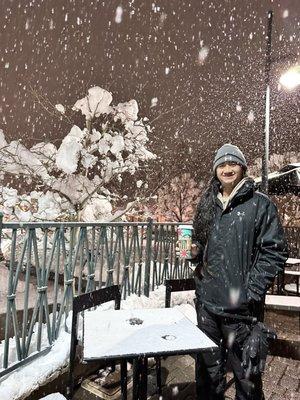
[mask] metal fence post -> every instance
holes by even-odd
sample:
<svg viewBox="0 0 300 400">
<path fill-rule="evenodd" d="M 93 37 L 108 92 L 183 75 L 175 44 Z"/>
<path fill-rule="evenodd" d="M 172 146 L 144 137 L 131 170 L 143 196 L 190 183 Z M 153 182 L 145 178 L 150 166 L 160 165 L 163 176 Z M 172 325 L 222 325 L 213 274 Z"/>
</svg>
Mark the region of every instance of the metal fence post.
<svg viewBox="0 0 300 400">
<path fill-rule="evenodd" d="M 3 217 L 3 213 L 1 212 L 0 212 L 0 258 L 2 258 L 1 244 L 2 234 Z"/>
<path fill-rule="evenodd" d="M 149 297 L 150 287 L 151 264 L 152 242 L 152 238 L 153 220 L 149 218 L 149 221 L 147 225 L 146 242 L 146 257 L 145 262 L 144 283 L 144 295 L 148 297 Z"/>
</svg>

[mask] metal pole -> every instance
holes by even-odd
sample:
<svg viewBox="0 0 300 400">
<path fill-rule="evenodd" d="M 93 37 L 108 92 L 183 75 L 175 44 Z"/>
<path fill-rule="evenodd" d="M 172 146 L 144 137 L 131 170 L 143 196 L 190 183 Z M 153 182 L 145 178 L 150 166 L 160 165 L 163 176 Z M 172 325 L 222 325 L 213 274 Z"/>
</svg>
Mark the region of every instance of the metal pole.
<svg viewBox="0 0 300 400">
<path fill-rule="evenodd" d="M 145 262 L 144 281 L 144 295 L 148 297 L 149 297 L 150 288 L 150 284 L 151 264 L 152 242 L 152 240 L 153 220 L 151 219 L 150 219 L 147 225 L 146 244 L 146 258 Z"/>
<path fill-rule="evenodd" d="M 261 189 L 264 193 L 268 194 L 268 172 L 269 150 L 269 141 L 270 119 L 270 79 L 271 57 L 271 40 L 272 30 L 273 12 L 269 10 L 268 15 L 267 38 L 266 54 L 265 63 L 265 109 L 264 132 L 264 151 L 262 159 L 262 182 Z"/>
</svg>

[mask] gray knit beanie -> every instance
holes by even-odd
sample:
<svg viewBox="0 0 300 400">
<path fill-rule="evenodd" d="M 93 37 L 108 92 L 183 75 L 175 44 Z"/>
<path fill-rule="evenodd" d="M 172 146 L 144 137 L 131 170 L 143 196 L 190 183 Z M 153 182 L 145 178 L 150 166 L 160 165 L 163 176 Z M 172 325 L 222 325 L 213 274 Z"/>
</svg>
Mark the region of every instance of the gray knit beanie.
<svg viewBox="0 0 300 400">
<path fill-rule="evenodd" d="M 230 144 L 225 144 L 217 151 L 213 164 L 213 172 L 215 173 L 218 166 L 225 162 L 235 162 L 240 165 L 246 169 L 247 169 L 247 165 L 246 160 L 243 153 L 242 152 L 237 146 Z"/>
</svg>

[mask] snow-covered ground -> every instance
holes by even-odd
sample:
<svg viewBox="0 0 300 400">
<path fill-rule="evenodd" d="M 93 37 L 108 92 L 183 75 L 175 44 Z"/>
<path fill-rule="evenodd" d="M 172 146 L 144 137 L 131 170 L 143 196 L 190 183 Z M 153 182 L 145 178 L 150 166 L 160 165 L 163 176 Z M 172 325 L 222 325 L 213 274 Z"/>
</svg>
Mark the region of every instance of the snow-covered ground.
<svg viewBox="0 0 300 400">
<path fill-rule="evenodd" d="M 29 395 L 32 391 L 36 389 L 52 377 L 59 374 L 62 369 L 68 364 L 70 341 L 70 333 L 62 331 L 59 337 L 54 343 L 49 353 L 14 371 L 0 381 L 0 399 L 11 400 L 19 399 Z M 125 300 L 121 302 L 121 309 L 151 308 L 157 308 L 164 307 L 165 303 L 165 286 L 161 285 L 158 289 L 150 293 L 150 297 L 131 295 Z M 181 311 L 194 322 L 196 321 L 196 316 L 194 311 L 190 305 L 194 305 L 193 301 L 194 297 L 194 291 L 172 293 L 172 306 L 180 305 Z M 62 400 L 65 398 L 57 392 L 51 396 L 46 396 L 46 400 Z M 103 310 L 113 308 L 114 302 L 102 304 L 99 310 Z M 67 324 L 70 327 L 71 316 L 68 317 Z"/>
<path fill-rule="evenodd" d="M 46 396 L 39 400 L 65 400 L 66 398 L 61 394 L 57 392 Z"/>
</svg>

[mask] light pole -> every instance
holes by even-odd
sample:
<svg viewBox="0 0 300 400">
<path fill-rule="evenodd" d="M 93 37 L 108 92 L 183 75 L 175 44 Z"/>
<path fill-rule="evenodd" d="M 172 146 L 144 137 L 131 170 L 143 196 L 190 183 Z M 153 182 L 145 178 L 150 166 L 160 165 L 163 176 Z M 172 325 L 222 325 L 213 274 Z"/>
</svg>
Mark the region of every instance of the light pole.
<svg viewBox="0 0 300 400">
<path fill-rule="evenodd" d="M 269 149 L 269 140 L 270 118 L 270 79 L 271 57 L 271 42 L 272 30 L 273 12 L 269 10 L 268 15 L 267 38 L 266 54 L 265 63 L 265 109 L 264 132 L 264 150 L 262 160 L 262 182 L 261 189 L 264 193 L 268 193 L 268 171 Z"/>
<path fill-rule="evenodd" d="M 273 11 L 268 11 L 267 36 L 266 50 L 265 57 L 265 77 L 264 81 L 265 85 L 265 97 L 264 95 L 265 104 L 264 137 L 263 138 L 264 148 L 262 160 L 262 176 L 261 189 L 264 193 L 268 194 L 268 173 L 269 151 L 270 123 L 270 72 L 272 63 L 278 61 L 288 58 L 290 55 L 283 56 L 277 59 L 271 59 L 271 47 L 273 15 Z M 290 68 L 281 76 L 279 83 L 283 86 L 289 90 L 291 90 L 300 85 L 300 64 Z"/>
</svg>

